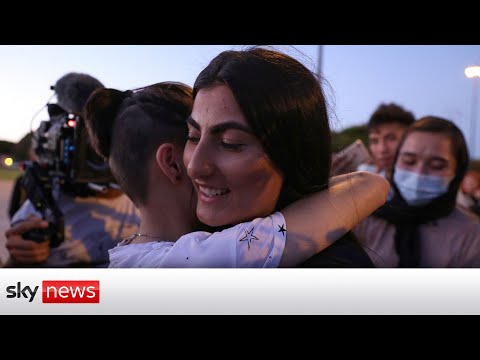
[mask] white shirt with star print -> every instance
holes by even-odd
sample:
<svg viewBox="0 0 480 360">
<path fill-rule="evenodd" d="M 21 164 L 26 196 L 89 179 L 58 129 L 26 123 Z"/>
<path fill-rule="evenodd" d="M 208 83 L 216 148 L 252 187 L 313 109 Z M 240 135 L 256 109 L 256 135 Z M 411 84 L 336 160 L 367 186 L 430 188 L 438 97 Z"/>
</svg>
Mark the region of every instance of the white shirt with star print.
<svg viewBox="0 0 480 360">
<path fill-rule="evenodd" d="M 109 251 L 111 268 L 273 268 L 278 267 L 284 250 L 286 235 L 286 225 L 284 217 L 279 211 L 265 218 L 258 218 L 215 233 L 201 232 L 195 232 L 184 235 L 175 242 L 158 241 L 138 244 L 133 244 L 125 241 Z"/>
</svg>

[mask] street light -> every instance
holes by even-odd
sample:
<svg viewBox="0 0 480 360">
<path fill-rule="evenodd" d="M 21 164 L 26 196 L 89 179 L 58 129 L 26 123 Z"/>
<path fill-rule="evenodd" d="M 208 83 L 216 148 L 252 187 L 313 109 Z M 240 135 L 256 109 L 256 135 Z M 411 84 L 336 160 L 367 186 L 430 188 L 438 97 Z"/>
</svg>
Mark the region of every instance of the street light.
<svg viewBox="0 0 480 360">
<path fill-rule="evenodd" d="M 473 83 L 472 100 L 471 118 L 470 131 L 471 155 L 473 158 L 475 155 L 475 149 L 476 129 L 475 131 L 476 121 L 477 102 L 478 94 L 477 96 L 478 88 L 478 80 L 474 79 Z M 470 66 L 465 69 L 465 74 L 468 78 L 476 78 L 474 77 L 480 78 L 480 66 Z"/>
<path fill-rule="evenodd" d="M 322 71 L 323 53 L 323 45 L 318 45 L 317 63 L 317 74 L 319 79 L 320 79 L 322 75 Z"/>
</svg>

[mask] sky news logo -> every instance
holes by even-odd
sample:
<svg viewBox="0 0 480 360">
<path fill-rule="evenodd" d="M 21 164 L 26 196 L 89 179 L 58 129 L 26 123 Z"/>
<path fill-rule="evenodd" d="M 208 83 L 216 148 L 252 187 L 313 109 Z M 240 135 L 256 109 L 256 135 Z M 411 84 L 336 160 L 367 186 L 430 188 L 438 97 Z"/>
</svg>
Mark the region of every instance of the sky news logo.
<svg viewBox="0 0 480 360">
<path fill-rule="evenodd" d="M 100 288 L 99 281 L 83 280 L 79 281 L 69 280 L 44 280 L 42 283 L 42 303 L 100 303 Z M 20 281 L 15 285 L 6 286 L 7 295 L 5 296 L 10 299 L 26 299 L 30 302 L 34 301 L 40 286 L 24 286 Z"/>
</svg>

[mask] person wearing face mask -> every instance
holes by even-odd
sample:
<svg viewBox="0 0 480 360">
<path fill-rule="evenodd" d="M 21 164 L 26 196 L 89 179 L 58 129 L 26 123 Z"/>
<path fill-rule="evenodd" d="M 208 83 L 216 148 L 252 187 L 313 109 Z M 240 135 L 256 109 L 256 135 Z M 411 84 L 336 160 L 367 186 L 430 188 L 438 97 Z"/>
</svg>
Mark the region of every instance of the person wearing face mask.
<svg viewBox="0 0 480 360">
<path fill-rule="evenodd" d="M 400 267 L 405 268 L 428 267 L 435 268 L 456 267 L 480 267 L 480 224 L 473 214 L 456 207 L 456 197 L 461 182 L 466 172 L 469 161 L 468 152 L 463 134 L 455 124 L 448 120 L 432 116 L 428 116 L 420 119 L 409 127 L 401 141 L 395 159 L 391 181 L 393 196 L 384 206 L 354 228 L 354 232 L 365 247 L 371 250 L 369 254 L 376 267 Z"/>
</svg>

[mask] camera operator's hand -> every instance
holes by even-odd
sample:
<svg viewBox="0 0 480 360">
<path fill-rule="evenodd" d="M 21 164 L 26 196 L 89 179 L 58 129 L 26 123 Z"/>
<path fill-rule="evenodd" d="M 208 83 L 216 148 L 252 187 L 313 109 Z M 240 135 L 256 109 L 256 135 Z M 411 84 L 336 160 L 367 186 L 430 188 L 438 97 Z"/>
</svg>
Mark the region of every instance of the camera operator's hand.
<svg viewBox="0 0 480 360">
<path fill-rule="evenodd" d="M 29 265 L 41 263 L 47 260 L 49 253 L 49 241 L 41 242 L 36 242 L 22 238 L 22 234 L 31 230 L 40 228 L 41 229 L 48 228 L 48 222 L 40 218 L 31 216 L 26 220 L 18 223 L 13 226 L 4 233 L 7 239 L 6 246 L 10 254 L 10 262 L 14 265 Z"/>
</svg>

